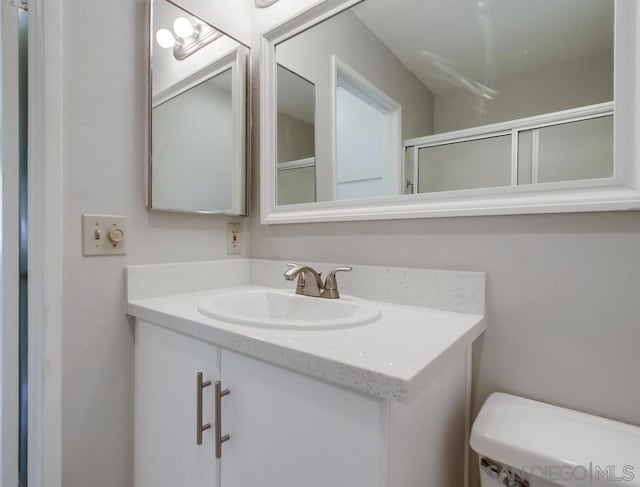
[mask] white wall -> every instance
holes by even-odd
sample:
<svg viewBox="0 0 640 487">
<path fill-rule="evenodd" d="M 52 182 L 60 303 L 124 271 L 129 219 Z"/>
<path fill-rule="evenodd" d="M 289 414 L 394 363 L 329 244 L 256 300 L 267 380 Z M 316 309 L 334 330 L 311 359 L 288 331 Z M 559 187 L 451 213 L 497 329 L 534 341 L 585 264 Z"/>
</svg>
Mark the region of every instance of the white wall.
<svg viewBox="0 0 640 487">
<path fill-rule="evenodd" d="M 492 391 L 505 391 L 640 425 L 640 388 L 637 384 L 640 356 L 636 351 L 640 338 L 638 290 L 640 286 L 640 212 L 610 213 L 453 218 L 398 221 L 261 226 L 257 217 L 252 219 L 252 256 L 258 258 L 277 258 L 298 261 L 337 261 L 355 265 L 371 264 L 482 271 L 488 272 L 488 331 L 475 348 L 474 383 L 474 414 Z M 278 21 L 278 14 L 298 3 L 293 0 L 281 0 L 271 15 L 258 11 L 254 17 L 255 33 L 265 31 Z M 253 201 L 259 201 L 258 171 L 254 168 Z M 253 163 L 258 166 L 259 154 L 256 150 Z M 258 140 L 259 127 L 255 126 L 254 141 Z"/>
<path fill-rule="evenodd" d="M 63 121 L 64 190 L 63 357 L 63 481 L 63 487 L 128 487 L 132 485 L 133 451 L 133 332 L 124 312 L 124 265 L 130 264 L 226 258 L 226 218 L 167 214 L 147 211 L 144 206 L 144 178 L 146 127 L 145 96 L 145 8 L 143 0 L 114 0 L 110 2 L 63 0 Z M 127 256 L 83 258 L 80 242 L 82 212 L 121 214 L 128 217 Z M 249 0 L 229 0 L 224 2 L 201 2 L 214 5 L 227 28 L 246 34 L 249 29 L 246 16 L 235 16 L 237 10 L 249 11 Z"/>
</svg>

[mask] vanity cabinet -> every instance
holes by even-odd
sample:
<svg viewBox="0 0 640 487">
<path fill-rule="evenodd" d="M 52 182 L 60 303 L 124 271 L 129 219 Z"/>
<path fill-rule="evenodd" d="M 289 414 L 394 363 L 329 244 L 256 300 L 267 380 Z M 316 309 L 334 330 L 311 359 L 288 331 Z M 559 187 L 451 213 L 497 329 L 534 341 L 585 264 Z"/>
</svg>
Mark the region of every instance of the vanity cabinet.
<svg viewBox="0 0 640 487">
<path fill-rule="evenodd" d="M 215 486 L 226 487 L 431 487 L 463 487 L 466 452 L 467 357 L 465 353 L 430 383 L 428 388 L 407 404 L 366 395 L 223 348 L 139 319 L 136 324 L 135 487 Z M 223 443 L 221 459 L 215 459 L 216 418 L 214 388 L 216 380 L 230 393 L 220 399 L 220 435 L 229 435 L 229 440 Z M 202 389 L 202 421 L 213 426 L 203 432 L 202 445 L 197 445 L 198 410 L 197 375 L 200 371 L 212 385 Z"/>
<path fill-rule="evenodd" d="M 224 447 L 221 468 L 222 485 L 227 487 L 256 486 L 278 487 L 291 486 L 317 487 L 336 486 L 359 486 L 382 487 L 383 467 L 385 463 L 385 438 L 380 422 L 383 416 L 384 402 L 333 386 L 264 362 L 222 349 L 222 382 L 232 391 L 222 405 L 223 430 L 232 438 Z"/>
<path fill-rule="evenodd" d="M 139 321 L 136 326 L 135 389 L 135 485 L 153 487 L 214 487 L 218 485 L 219 465 L 213 458 L 214 439 L 211 429 L 203 433 L 203 445 L 196 444 L 197 388 L 197 373 L 202 372 L 204 380 L 215 380 L 220 377 L 220 356 L 218 347 L 162 328 L 152 324 Z M 214 401 L 213 386 L 202 388 L 202 405 L 211 405 Z M 214 410 L 210 407 L 202 407 L 203 424 L 214 423 Z"/>
</svg>

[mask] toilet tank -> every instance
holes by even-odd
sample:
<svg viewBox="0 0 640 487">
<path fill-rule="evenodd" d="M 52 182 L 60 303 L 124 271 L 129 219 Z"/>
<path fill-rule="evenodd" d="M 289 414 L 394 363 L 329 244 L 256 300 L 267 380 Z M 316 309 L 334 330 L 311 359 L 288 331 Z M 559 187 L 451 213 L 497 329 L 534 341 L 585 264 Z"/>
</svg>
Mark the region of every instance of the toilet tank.
<svg viewBox="0 0 640 487">
<path fill-rule="evenodd" d="M 622 423 L 502 393 L 495 393 L 488 398 L 477 417 L 472 429 L 470 441 L 471 447 L 480 457 L 480 474 L 482 487 L 640 487 L 640 428 Z"/>
</svg>

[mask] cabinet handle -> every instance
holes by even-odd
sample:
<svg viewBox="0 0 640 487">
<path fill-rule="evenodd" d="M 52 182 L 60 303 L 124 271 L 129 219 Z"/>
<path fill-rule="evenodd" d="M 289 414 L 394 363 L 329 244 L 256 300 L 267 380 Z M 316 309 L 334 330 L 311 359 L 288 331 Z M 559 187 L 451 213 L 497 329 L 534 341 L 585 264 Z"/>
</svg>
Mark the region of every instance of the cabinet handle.
<svg viewBox="0 0 640 487">
<path fill-rule="evenodd" d="M 203 424 L 203 389 L 211 385 L 211 381 L 203 381 L 203 373 L 199 372 L 197 375 L 197 441 L 197 445 L 203 445 L 203 432 L 211 428 L 212 427 L 211 423 Z"/>
<path fill-rule="evenodd" d="M 216 459 L 220 459 L 222 455 L 222 444 L 230 439 L 230 435 L 222 435 L 222 417 L 221 408 L 222 398 L 230 394 L 230 390 L 228 389 L 222 390 L 222 386 L 220 381 L 215 381 L 215 414 L 216 430 L 215 453 Z"/>
</svg>

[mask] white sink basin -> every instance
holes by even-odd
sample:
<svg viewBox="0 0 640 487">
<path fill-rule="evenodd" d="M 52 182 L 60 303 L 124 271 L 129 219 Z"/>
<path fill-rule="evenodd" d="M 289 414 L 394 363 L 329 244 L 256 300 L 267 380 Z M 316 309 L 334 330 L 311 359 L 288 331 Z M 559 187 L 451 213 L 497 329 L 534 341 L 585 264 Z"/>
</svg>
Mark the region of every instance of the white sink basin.
<svg viewBox="0 0 640 487">
<path fill-rule="evenodd" d="M 291 291 L 263 289 L 223 291 L 200 301 L 198 311 L 211 318 L 232 323 L 267 328 L 310 329 L 330 329 L 352 327 L 368 324 L 380 318 L 381 312 L 377 307 L 367 302 L 350 297 L 342 297 L 338 299 L 330 299 L 301 296 Z"/>
</svg>

